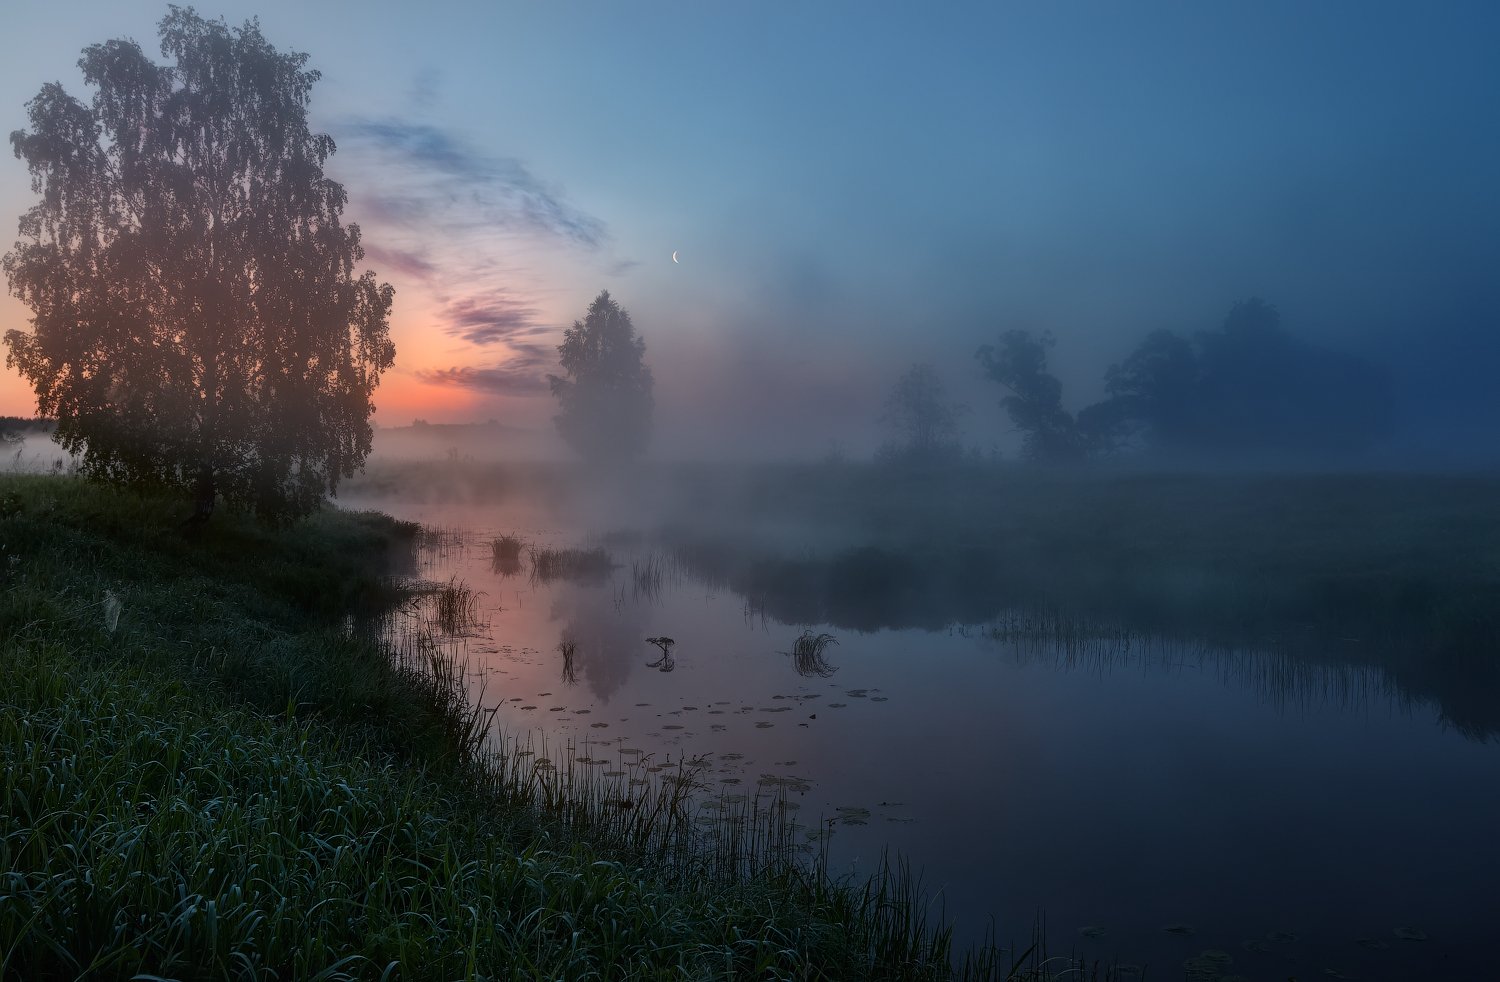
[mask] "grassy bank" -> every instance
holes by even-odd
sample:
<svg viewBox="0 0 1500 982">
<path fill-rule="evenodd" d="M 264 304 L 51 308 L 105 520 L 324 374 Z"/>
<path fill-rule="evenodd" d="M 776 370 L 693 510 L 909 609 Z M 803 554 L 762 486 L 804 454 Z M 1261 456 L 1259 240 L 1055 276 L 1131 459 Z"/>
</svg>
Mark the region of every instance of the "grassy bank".
<svg viewBox="0 0 1500 982">
<path fill-rule="evenodd" d="M 266 530 L 235 514 L 217 514 L 205 533 L 183 539 L 177 502 L 105 491 L 68 478 L 0 477 L 0 863 L 0 978 L 516 978 L 915 978 L 947 976 L 945 936 L 930 929 L 908 878 L 860 893 L 782 864 L 715 860 L 678 837 L 674 854 L 639 848 L 664 839 L 623 833 L 640 820 L 597 821 L 615 802 L 549 800 L 560 786 L 523 771 L 521 757 L 480 753 L 461 682 L 429 646 L 398 657 L 344 620 L 349 611 L 381 611 L 393 598 L 380 569 L 400 560 L 416 530 L 380 515 L 325 512 L 289 530 Z M 994 951 L 968 975 L 1000 975 Z"/>
</svg>

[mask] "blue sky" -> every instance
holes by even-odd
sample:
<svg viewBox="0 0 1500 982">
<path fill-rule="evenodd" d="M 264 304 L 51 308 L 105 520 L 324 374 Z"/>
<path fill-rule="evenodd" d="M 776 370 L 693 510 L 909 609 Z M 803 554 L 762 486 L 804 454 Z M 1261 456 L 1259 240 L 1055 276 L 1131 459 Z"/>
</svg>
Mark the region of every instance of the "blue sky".
<svg viewBox="0 0 1500 982">
<path fill-rule="evenodd" d="M 970 443 L 1014 444 L 972 352 L 1010 326 L 1052 330 L 1054 364 L 1074 409 L 1099 395 L 1101 373 L 1151 328 L 1214 328 L 1233 301 L 1257 294 L 1279 305 L 1289 330 L 1385 359 L 1398 373 L 1416 440 L 1500 423 L 1482 363 L 1499 352 L 1494 269 L 1500 268 L 1500 127 L 1495 124 L 1500 5 L 1324 2 L 890 4 L 878 3 L 262 3 L 199 4 L 203 15 L 259 19 L 272 44 L 305 51 L 325 76 L 314 91 L 314 122 L 340 142 L 332 171 L 346 183 L 376 271 L 397 286 L 397 368 L 377 397 L 382 423 L 495 417 L 544 431 L 551 410 L 542 383 L 560 333 L 606 287 L 632 312 L 657 376 L 660 442 L 674 452 L 820 452 L 835 440 L 854 451 L 873 445 L 884 391 L 907 364 L 930 360 L 974 411 L 965 418 Z M 23 103 L 48 79 L 86 94 L 73 63 L 84 44 L 129 35 L 153 53 L 162 4 L 76 1 L 8 4 L 0 19 L 11 45 L 0 63 L 0 130 L 24 125 Z M 0 160 L 0 220 L 12 221 L 31 200 L 23 167 Z M 25 387 L 8 371 L 0 382 L 0 412 L 28 412 Z M 0 327 L 25 319 L 10 299 L 0 302 Z"/>
</svg>

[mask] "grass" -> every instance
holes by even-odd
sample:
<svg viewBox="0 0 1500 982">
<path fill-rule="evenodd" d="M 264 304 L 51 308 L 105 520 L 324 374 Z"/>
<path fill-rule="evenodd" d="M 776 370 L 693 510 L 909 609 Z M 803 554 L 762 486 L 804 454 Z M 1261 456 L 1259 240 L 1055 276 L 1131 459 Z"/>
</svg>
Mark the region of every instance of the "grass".
<svg viewBox="0 0 1500 982">
<path fill-rule="evenodd" d="M 509 534 L 493 537 L 490 544 L 494 561 L 498 563 L 518 563 L 525 544 L 519 537 Z"/>
<path fill-rule="evenodd" d="M 792 658 L 795 669 L 800 676 L 828 678 L 839 670 L 827 662 L 825 654 L 826 647 L 839 644 L 834 636 L 826 633 L 814 634 L 809 630 L 806 630 L 794 641 L 792 651 L 784 653 Z"/>
<path fill-rule="evenodd" d="M 604 548 L 576 549 L 537 548 L 533 547 L 530 553 L 533 577 L 539 581 L 565 580 L 587 582 L 601 582 L 611 574 L 615 565 L 609 553 Z"/>
<path fill-rule="evenodd" d="M 176 501 L 110 492 L 67 478 L 1 478 L 0 491 L 0 872 L 0 979 L 66 978 L 949 978 L 950 935 L 929 921 L 911 876 L 894 866 L 864 886 L 832 883 L 794 847 L 775 795 L 732 800 L 705 795 L 694 761 L 608 760 L 600 764 L 589 746 L 533 747 L 493 734 L 481 694 L 470 689 L 457 644 L 424 628 L 431 613 L 405 605 L 383 572 L 406 565 L 419 531 L 378 515 L 323 512 L 291 529 L 267 531 L 243 516 L 223 511 L 191 542 L 178 534 Z M 418 608 L 446 602 L 433 592 L 417 599 Z"/>
<path fill-rule="evenodd" d="M 577 650 L 577 644 L 573 638 L 564 636 L 556 647 L 561 657 L 561 681 L 567 686 L 571 687 L 576 685 L 578 681 L 575 659 Z"/>
<path fill-rule="evenodd" d="M 631 560 L 631 582 L 635 598 L 655 601 L 660 595 L 666 579 L 667 559 L 660 554 L 654 552 L 643 558 Z"/>
<path fill-rule="evenodd" d="M 426 593 L 431 599 L 431 603 L 423 609 L 425 613 L 424 623 L 431 633 L 443 637 L 460 637 L 477 635 L 487 627 L 488 623 L 479 613 L 479 599 L 482 593 L 473 590 L 455 575 L 446 583 Z"/>
<path fill-rule="evenodd" d="M 521 570 L 521 556 L 526 544 L 518 537 L 511 535 L 503 535 L 491 539 L 491 571 L 503 577 L 515 576 Z"/>
</svg>

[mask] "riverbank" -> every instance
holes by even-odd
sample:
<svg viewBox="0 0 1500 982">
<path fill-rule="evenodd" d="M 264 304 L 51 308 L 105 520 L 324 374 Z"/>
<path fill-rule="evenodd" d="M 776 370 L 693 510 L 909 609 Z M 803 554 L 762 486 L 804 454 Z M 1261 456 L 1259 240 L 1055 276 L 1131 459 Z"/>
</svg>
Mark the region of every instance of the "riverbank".
<svg viewBox="0 0 1500 982">
<path fill-rule="evenodd" d="M 382 515 L 327 510 L 289 529 L 269 530 L 240 515 L 220 512 L 199 536 L 183 538 L 177 501 L 103 490 L 68 477 L 0 477 L 0 812 L 7 817 L 0 843 L 0 978 L 100 977 L 465 978 L 946 978 L 946 933 L 930 925 L 910 878 L 888 877 L 882 894 L 836 887 L 807 867 L 685 862 L 647 853 L 602 825 L 594 835 L 585 807 L 542 808 L 536 784 L 517 783 L 517 757 L 498 763 L 477 740 L 484 722 L 432 648 L 395 658 L 375 637 L 348 628 L 352 614 L 376 614 L 401 597 L 389 578 L 418 530 Z M 993 963 L 970 969 L 973 977 L 998 974 Z"/>
</svg>

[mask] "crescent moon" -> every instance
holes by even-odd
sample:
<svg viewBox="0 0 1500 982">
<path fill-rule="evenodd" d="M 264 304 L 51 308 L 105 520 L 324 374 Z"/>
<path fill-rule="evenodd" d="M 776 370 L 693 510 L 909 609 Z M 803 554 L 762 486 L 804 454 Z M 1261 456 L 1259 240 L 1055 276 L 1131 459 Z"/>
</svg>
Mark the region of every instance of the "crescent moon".
<svg viewBox="0 0 1500 982">
<path fill-rule="evenodd" d="M 674 251 L 672 254 L 672 261 L 675 263 L 679 263 L 678 256 L 678 252 Z"/>
</svg>

